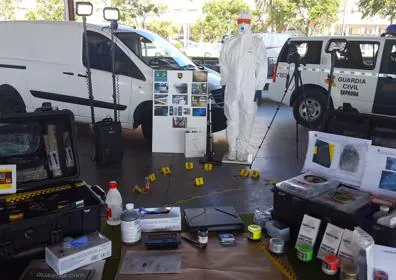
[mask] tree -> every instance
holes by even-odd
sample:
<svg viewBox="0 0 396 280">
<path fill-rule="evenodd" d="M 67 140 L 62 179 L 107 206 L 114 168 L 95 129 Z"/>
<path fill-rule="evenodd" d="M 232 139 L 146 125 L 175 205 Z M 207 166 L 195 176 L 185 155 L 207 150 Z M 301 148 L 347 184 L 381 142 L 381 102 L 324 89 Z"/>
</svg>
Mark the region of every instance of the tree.
<svg viewBox="0 0 396 280">
<path fill-rule="evenodd" d="M 271 5 L 268 9 L 268 24 L 272 26 L 273 30 L 277 32 L 284 32 L 288 30 L 291 25 L 294 25 L 293 20 L 295 19 L 297 11 L 297 4 L 293 3 L 288 0 L 274 0 Z"/>
<path fill-rule="evenodd" d="M 15 0 L 0 0 L 0 20 L 14 20 L 16 19 L 15 10 L 16 5 Z"/>
<path fill-rule="evenodd" d="M 163 21 L 155 20 L 147 24 L 148 29 L 152 30 L 155 34 L 156 33 L 165 38 L 168 38 L 177 36 L 180 30 L 180 26 L 176 25 L 169 21 Z"/>
<path fill-rule="evenodd" d="M 253 31 L 256 32 L 266 32 L 268 28 L 270 25 L 270 23 L 268 19 L 269 15 L 269 11 L 273 4 L 273 0 L 254 0 L 255 9 L 253 13 L 253 18 L 254 22 Z"/>
<path fill-rule="evenodd" d="M 363 18 L 372 16 L 379 15 L 383 17 L 390 17 L 390 21 L 391 25 L 396 18 L 396 1 L 394 0 L 360 0 L 358 4 L 359 8 L 363 14 Z"/>
<path fill-rule="evenodd" d="M 145 28 L 146 21 L 149 16 L 159 16 L 168 10 L 166 5 L 158 4 L 155 3 L 151 0 L 112 0 L 112 5 L 120 9 L 120 23 L 128 25 L 134 25 L 143 28 Z"/>
<path fill-rule="evenodd" d="M 36 0 L 37 6 L 36 8 L 30 11 L 26 14 L 26 18 L 30 20 L 64 20 L 64 1 L 62 0 Z"/>
<path fill-rule="evenodd" d="M 291 2 L 297 5 L 297 11 L 296 18 L 292 21 L 296 27 L 302 32 L 309 36 L 325 27 L 329 26 L 333 22 L 337 20 L 338 11 L 340 6 L 340 0 L 291 0 Z"/>
<path fill-rule="evenodd" d="M 242 0 L 213 0 L 205 3 L 203 7 L 204 19 L 199 20 L 193 27 L 192 31 L 194 39 L 198 41 L 204 40 L 208 41 L 213 42 L 220 40 L 226 35 L 230 35 L 231 32 L 237 30 L 237 25 L 236 20 L 243 10 L 247 11 L 252 12 L 251 8 L 247 3 Z"/>
</svg>

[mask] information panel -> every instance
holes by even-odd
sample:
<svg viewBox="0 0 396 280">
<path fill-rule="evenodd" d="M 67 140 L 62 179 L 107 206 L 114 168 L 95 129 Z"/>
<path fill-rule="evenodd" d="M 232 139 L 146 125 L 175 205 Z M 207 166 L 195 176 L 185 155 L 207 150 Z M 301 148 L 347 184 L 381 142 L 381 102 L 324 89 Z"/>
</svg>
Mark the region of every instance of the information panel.
<svg viewBox="0 0 396 280">
<path fill-rule="evenodd" d="M 187 128 L 203 130 L 202 137 L 206 135 L 208 93 L 208 75 L 206 71 L 183 71 L 171 70 L 167 71 L 161 70 L 154 71 L 153 86 L 153 131 L 152 152 L 177 153 L 184 153 L 185 149 L 185 132 Z"/>
</svg>

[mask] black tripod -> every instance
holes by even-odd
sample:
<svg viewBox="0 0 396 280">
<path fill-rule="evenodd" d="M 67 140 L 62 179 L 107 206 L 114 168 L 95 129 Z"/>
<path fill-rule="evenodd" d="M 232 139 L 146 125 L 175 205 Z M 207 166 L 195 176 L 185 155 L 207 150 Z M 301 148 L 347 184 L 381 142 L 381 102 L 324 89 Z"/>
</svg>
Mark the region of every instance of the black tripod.
<svg viewBox="0 0 396 280">
<path fill-rule="evenodd" d="M 208 96 L 207 112 L 208 110 L 207 123 L 207 127 L 206 148 L 206 153 L 204 157 L 199 160 L 199 163 L 202 164 L 209 163 L 215 165 L 221 165 L 222 163 L 221 161 L 217 160 L 214 158 L 215 154 L 213 150 L 213 141 L 212 120 L 212 111 L 211 100 L 213 99 L 213 95 L 212 94 Z"/>
<path fill-rule="evenodd" d="M 291 86 L 294 81 L 294 89 L 297 89 L 301 87 L 307 113 L 309 126 L 311 126 L 310 121 L 310 116 L 308 110 L 308 104 L 306 98 L 302 80 L 300 67 L 302 63 L 300 58 L 298 54 L 292 59 L 288 58 L 289 66 L 289 71 L 286 78 L 285 89 L 284 93 L 268 126 L 265 134 L 253 158 L 252 163 L 254 162 L 271 128 L 285 97 Z M 298 144 L 299 140 L 298 131 L 298 124 L 296 120 L 296 157 L 298 160 L 299 151 Z M 290 65 L 294 63 L 294 71 L 290 77 Z"/>
</svg>

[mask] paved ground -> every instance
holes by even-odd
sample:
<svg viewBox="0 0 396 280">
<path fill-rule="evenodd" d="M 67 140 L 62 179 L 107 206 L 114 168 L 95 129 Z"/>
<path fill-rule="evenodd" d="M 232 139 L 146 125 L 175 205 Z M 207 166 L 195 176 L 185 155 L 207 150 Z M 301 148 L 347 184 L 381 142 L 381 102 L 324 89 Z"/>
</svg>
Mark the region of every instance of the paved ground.
<svg viewBox="0 0 396 280">
<path fill-rule="evenodd" d="M 272 195 L 268 181 L 274 179 L 279 180 L 294 176 L 298 173 L 302 166 L 305 155 L 307 138 L 307 130 L 299 127 L 299 159 L 296 158 L 296 126 L 290 107 L 282 106 L 266 139 L 258 153 L 252 168 L 260 170 L 262 176 L 260 180 L 245 179 L 238 176 L 242 166 L 238 165 L 222 165 L 209 172 L 205 171 L 198 164 L 198 159 L 193 160 L 195 165 L 193 171 L 186 171 L 184 167 L 185 159 L 183 154 L 153 154 L 150 147 L 145 142 L 139 130 L 125 132 L 124 159 L 121 164 L 112 166 L 99 167 L 91 160 L 92 142 L 86 126 L 78 125 L 78 139 L 80 154 L 81 178 L 92 184 L 97 184 L 104 186 L 110 179 L 119 181 L 124 203 L 131 202 L 138 206 L 151 207 L 173 204 L 178 204 L 184 207 L 215 206 L 234 206 L 238 212 L 252 212 L 256 207 L 269 208 L 272 204 Z M 259 107 L 250 148 L 251 152 L 256 152 L 278 104 L 267 102 Z M 143 185 L 145 176 L 154 171 L 157 175 L 157 181 L 153 184 L 151 195 L 141 195 L 133 192 L 134 185 Z M 227 150 L 225 132 L 215 133 L 215 150 L 220 159 Z M 193 185 L 194 177 L 204 177 L 205 183 L 203 187 L 198 188 Z M 172 176 L 162 176 L 159 171 L 163 166 L 170 166 L 172 170 Z"/>
</svg>

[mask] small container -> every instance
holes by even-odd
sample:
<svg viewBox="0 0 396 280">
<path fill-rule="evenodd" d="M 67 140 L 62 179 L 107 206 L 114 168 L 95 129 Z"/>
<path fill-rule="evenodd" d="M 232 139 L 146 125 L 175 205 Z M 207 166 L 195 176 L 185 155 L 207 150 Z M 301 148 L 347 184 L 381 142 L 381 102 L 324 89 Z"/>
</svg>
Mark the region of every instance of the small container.
<svg viewBox="0 0 396 280">
<path fill-rule="evenodd" d="M 126 211 L 123 212 L 121 216 L 121 239 L 123 243 L 130 245 L 135 244 L 140 241 L 141 237 L 141 232 L 140 215 L 137 210 L 134 209 L 134 205 L 133 203 L 129 203 L 127 204 L 126 205 Z"/>
<path fill-rule="evenodd" d="M 390 207 L 389 206 L 381 205 L 380 208 L 380 210 L 374 213 L 372 217 L 372 218 L 376 223 L 378 219 L 388 215 L 390 210 Z"/>
<path fill-rule="evenodd" d="M 105 199 L 106 207 L 106 221 L 108 225 L 113 226 L 120 225 L 120 217 L 122 213 L 122 198 L 120 193 L 118 190 L 118 183 L 115 181 L 109 181 L 108 186 L 109 190 L 106 196 L 106 201 Z"/>
<path fill-rule="evenodd" d="M 144 191 L 150 191 L 151 186 L 151 182 L 149 178 L 149 177 L 145 177 Z"/>
<path fill-rule="evenodd" d="M 284 253 L 284 249 L 285 243 L 282 239 L 278 238 L 271 238 L 269 242 L 269 248 L 270 252 L 276 255 L 283 255 Z"/>
<path fill-rule="evenodd" d="M 307 244 L 299 244 L 297 247 L 297 258 L 301 261 L 307 263 L 311 261 L 312 261 L 313 252 L 312 247 Z"/>
<path fill-rule="evenodd" d="M 198 238 L 199 246 L 201 249 L 205 249 L 207 247 L 208 241 L 208 228 L 206 227 L 200 227 L 198 231 Z"/>
<path fill-rule="evenodd" d="M 323 273 L 324 273 L 328 275 L 336 275 L 338 272 L 340 261 L 338 257 L 334 255 L 326 255 L 323 260 L 321 268 L 322 268 Z"/>
<path fill-rule="evenodd" d="M 262 232 L 262 228 L 258 225 L 249 225 L 248 228 L 248 239 L 252 241 L 259 241 L 261 240 Z"/>
<path fill-rule="evenodd" d="M 357 266 L 353 263 L 351 262 L 341 263 L 340 280 L 357 280 L 358 274 L 357 276 L 358 272 Z"/>
</svg>

